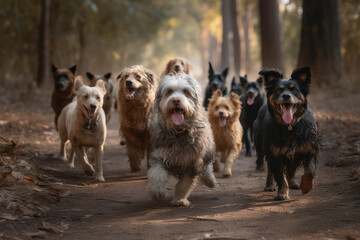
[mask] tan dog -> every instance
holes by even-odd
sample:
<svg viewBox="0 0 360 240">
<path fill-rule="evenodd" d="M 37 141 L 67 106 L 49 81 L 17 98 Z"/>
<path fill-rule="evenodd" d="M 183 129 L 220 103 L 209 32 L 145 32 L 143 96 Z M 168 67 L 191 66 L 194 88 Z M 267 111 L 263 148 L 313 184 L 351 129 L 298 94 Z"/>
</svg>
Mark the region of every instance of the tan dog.
<svg viewBox="0 0 360 240">
<path fill-rule="evenodd" d="M 101 75 L 94 75 L 88 72 L 86 74 L 89 80 L 90 84 L 91 87 L 95 86 L 97 81 L 101 79 L 102 80 L 104 81 L 106 90 L 106 94 L 104 97 L 104 102 L 103 107 L 106 117 L 106 123 L 108 124 L 109 121 L 111 117 L 111 110 L 114 105 L 114 99 L 115 95 L 114 86 L 111 79 L 111 73 L 104 74 L 103 76 Z"/>
<path fill-rule="evenodd" d="M 103 148 L 107 132 L 106 125 L 105 114 L 102 108 L 103 104 L 103 98 L 106 93 L 105 85 L 103 81 L 99 80 L 94 87 L 85 86 L 81 81 L 76 81 L 76 100 L 64 108 L 59 117 L 58 125 L 61 142 L 60 156 L 67 162 L 66 151 L 66 143 L 70 140 L 72 148 L 69 159 L 70 167 L 74 167 L 74 151 L 84 170 L 87 175 L 92 175 L 96 172 L 95 180 L 102 182 L 105 181 L 103 175 L 102 167 L 103 161 Z M 94 148 L 96 169 L 95 172 L 92 166 L 88 161 L 86 150 L 88 147 Z"/>
<path fill-rule="evenodd" d="M 148 162 L 151 149 L 150 138 L 151 138 L 150 131 L 151 121 L 157 83 L 157 77 L 154 72 L 138 65 L 123 69 L 117 78 L 119 81 L 119 88 L 117 96 L 119 110 L 120 128 L 125 138 L 127 147 L 129 160 L 132 171 L 139 171 L 141 168 L 141 160 L 147 155 Z"/>
<path fill-rule="evenodd" d="M 216 146 L 216 152 L 221 154 L 221 162 L 225 163 L 223 174 L 224 177 L 228 177 L 232 175 L 232 171 L 231 170 L 233 162 L 237 157 L 242 146 L 242 129 L 241 125 L 239 121 L 239 117 L 241 112 L 241 104 L 237 95 L 232 92 L 230 97 L 223 97 L 221 90 L 218 89 L 213 96 L 210 101 L 209 109 L 208 114 L 209 120 L 213 133 Z M 214 164 L 214 169 L 215 171 L 219 170 L 219 165 L 217 159 L 215 159 Z"/>
<path fill-rule="evenodd" d="M 182 72 L 187 73 L 185 74 L 191 75 L 192 71 L 192 67 L 190 63 L 187 59 L 181 57 L 177 57 L 168 61 L 167 65 L 161 76 L 162 77 L 172 72 L 178 72 L 176 73 Z"/>
<path fill-rule="evenodd" d="M 57 129 L 58 118 L 63 108 L 70 103 L 71 103 L 75 96 L 75 89 L 74 85 L 75 81 L 75 77 L 76 65 L 75 65 L 68 69 L 64 68 L 58 68 L 52 64 L 52 68 L 54 83 L 54 89 L 52 93 L 51 105 L 55 113 L 55 125 Z"/>
</svg>

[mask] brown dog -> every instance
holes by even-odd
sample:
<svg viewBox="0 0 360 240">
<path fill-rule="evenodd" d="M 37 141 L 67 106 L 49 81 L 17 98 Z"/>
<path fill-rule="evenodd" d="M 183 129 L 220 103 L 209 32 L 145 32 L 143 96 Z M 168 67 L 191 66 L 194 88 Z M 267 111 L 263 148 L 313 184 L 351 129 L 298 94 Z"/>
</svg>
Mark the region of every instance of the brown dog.
<svg viewBox="0 0 360 240">
<path fill-rule="evenodd" d="M 216 146 L 216 152 L 221 154 L 221 162 L 225 163 L 223 174 L 224 177 L 228 177 L 232 175 L 232 171 L 231 170 L 233 162 L 237 157 L 242 146 L 242 128 L 239 119 L 241 111 L 241 104 L 238 95 L 232 92 L 230 97 L 223 97 L 221 90 L 217 89 L 210 101 L 209 109 L 208 113 L 209 121 L 211 125 L 213 133 Z M 214 169 L 215 171 L 219 170 L 219 167 L 217 159 L 215 159 L 214 164 Z"/>
<path fill-rule="evenodd" d="M 99 75 L 94 75 L 88 72 L 86 74 L 89 80 L 90 84 L 91 87 L 95 86 L 97 81 L 99 80 L 103 80 L 105 84 L 106 91 L 106 95 L 104 97 L 103 109 L 105 113 L 106 117 L 106 123 L 108 124 L 109 121 L 111 117 L 111 111 L 112 107 L 114 104 L 114 97 L 115 95 L 114 86 L 111 80 L 111 73 L 104 74 L 103 76 Z"/>
<path fill-rule="evenodd" d="M 71 103 L 75 96 L 75 89 L 74 85 L 75 81 L 75 77 L 76 65 L 75 65 L 68 69 L 60 69 L 53 65 L 52 64 L 52 69 L 55 86 L 52 94 L 51 105 L 55 113 L 55 124 L 57 129 L 57 124 L 58 118 L 63 108 L 70 103 Z"/>
<path fill-rule="evenodd" d="M 116 79 L 120 80 L 117 98 L 119 110 L 120 128 L 125 138 L 127 147 L 129 160 L 132 171 L 139 171 L 141 168 L 141 160 L 147 155 L 148 162 L 151 148 L 150 140 L 151 136 L 150 134 L 151 118 L 154 102 L 157 83 L 157 77 L 154 72 L 138 65 L 137 65 L 124 69 Z"/>
<path fill-rule="evenodd" d="M 182 72 L 187 73 L 185 74 L 191 75 L 192 71 L 192 67 L 190 63 L 187 59 L 181 57 L 177 57 L 168 61 L 167 65 L 161 76 L 162 77 L 172 72 L 178 72 L 176 73 Z"/>
</svg>

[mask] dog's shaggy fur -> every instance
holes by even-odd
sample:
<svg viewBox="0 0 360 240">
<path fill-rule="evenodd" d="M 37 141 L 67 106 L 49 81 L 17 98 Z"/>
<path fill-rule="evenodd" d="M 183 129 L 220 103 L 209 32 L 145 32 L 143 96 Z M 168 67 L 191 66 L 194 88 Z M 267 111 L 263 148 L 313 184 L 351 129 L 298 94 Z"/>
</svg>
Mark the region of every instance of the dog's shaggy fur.
<svg viewBox="0 0 360 240">
<path fill-rule="evenodd" d="M 106 90 L 106 94 L 104 97 L 104 102 L 103 107 L 106 117 L 106 122 L 108 123 L 111 117 L 111 112 L 112 108 L 114 105 L 114 100 L 115 94 L 114 87 L 113 83 L 111 79 L 111 73 L 104 74 L 103 76 L 101 75 L 94 75 L 88 72 L 86 74 L 88 78 L 91 87 L 95 86 L 97 81 L 101 79 L 102 80 L 104 81 Z"/>
<path fill-rule="evenodd" d="M 75 80 L 76 64 L 68 69 L 64 68 L 58 68 L 52 64 L 52 70 L 54 82 L 54 88 L 52 94 L 51 102 L 51 106 L 55 113 L 55 125 L 57 129 L 58 118 L 63 108 L 70 103 L 71 103 L 75 96 L 75 88 L 74 86 Z"/>
<path fill-rule="evenodd" d="M 107 132 L 106 127 L 105 113 L 102 108 L 103 102 L 103 98 L 106 93 L 106 89 L 103 80 L 98 80 L 95 87 L 91 87 L 83 85 L 82 81 L 76 81 L 76 100 L 75 100 L 64 108 L 59 117 L 58 125 L 59 129 L 59 134 L 61 141 L 60 155 L 65 161 L 70 161 L 70 167 L 74 168 L 74 151 L 84 170 L 87 175 L 92 175 L 96 172 L 95 180 L 101 182 L 105 181 L 103 175 L 102 167 L 103 159 L 103 150 Z M 86 150 L 89 147 L 94 149 L 96 166 L 95 171 L 88 161 Z M 66 151 L 66 143 L 70 140 L 72 147 L 69 160 L 67 160 Z"/>
<path fill-rule="evenodd" d="M 164 71 L 163 72 L 161 76 L 162 77 L 171 73 L 172 72 L 177 72 L 175 73 L 183 72 L 189 75 L 193 74 L 192 73 L 192 66 L 188 60 L 184 58 L 180 57 L 179 57 L 169 60 Z"/>
<path fill-rule="evenodd" d="M 173 206 L 189 206 L 190 202 L 186 200 L 196 185 L 199 177 L 205 185 L 212 188 L 215 187 L 216 181 L 213 172 L 212 162 L 215 150 L 215 146 L 210 125 L 207 119 L 206 114 L 201 104 L 201 89 L 199 83 L 190 76 L 183 73 L 172 75 L 167 75 L 162 79 L 156 92 L 155 111 L 152 140 L 154 145 L 154 150 L 151 155 L 150 160 L 151 167 L 148 172 L 149 184 L 154 199 L 159 200 L 164 199 L 166 194 L 165 185 L 170 174 L 176 177 L 180 180 L 176 185 L 175 190 L 175 195 L 171 203 Z"/>
<path fill-rule="evenodd" d="M 151 150 L 151 130 L 150 132 L 151 125 L 152 113 L 155 97 L 155 93 L 158 80 L 156 75 L 154 72 L 139 65 L 135 65 L 124 69 L 116 79 L 120 80 L 117 98 L 119 109 L 120 128 L 125 138 L 131 170 L 134 171 L 139 171 L 141 168 L 141 162 L 146 154 L 148 162 Z"/>
<path fill-rule="evenodd" d="M 242 146 L 242 128 L 238 119 L 240 115 L 241 109 L 241 103 L 237 94 L 231 92 L 231 96 L 223 97 L 221 90 L 218 89 L 210 100 L 209 105 L 208 115 L 211 126 L 214 136 L 216 147 L 216 152 L 221 154 L 221 162 L 225 163 L 223 174 L 224 177 L 228 177 L 232 175 L 232 171 L 231 170 L 233 162 L 237 157 Z M 219 166 L 216 158 L 214 161 L 214 169 L 215 171 L 219 170 Z"/>
</svg>

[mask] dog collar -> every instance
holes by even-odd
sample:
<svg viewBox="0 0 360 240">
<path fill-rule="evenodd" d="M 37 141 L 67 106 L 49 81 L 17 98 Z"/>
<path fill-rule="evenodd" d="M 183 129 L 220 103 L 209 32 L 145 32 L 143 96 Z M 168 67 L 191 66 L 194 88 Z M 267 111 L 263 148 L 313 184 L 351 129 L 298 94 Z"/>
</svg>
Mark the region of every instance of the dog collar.
<svg viewBox="0 0 360 240">
<path fill-rule="evenodd" d="M 97 125 L 97 121 L 99 117 L 99 115 L 93 122 L 90 118 L 89 121 L 84 123 L 83 128 L 88 132 L 92 132 L 92 131 L 94 127 L 95 126 Z"/>
</svg>

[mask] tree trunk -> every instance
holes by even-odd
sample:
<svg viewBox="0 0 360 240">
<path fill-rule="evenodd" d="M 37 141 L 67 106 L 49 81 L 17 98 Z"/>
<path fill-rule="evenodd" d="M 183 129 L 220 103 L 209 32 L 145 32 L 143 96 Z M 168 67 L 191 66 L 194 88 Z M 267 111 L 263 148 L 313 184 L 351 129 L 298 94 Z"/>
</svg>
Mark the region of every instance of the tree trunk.
<svg viewBox="0 0 360 240">
<path fill-rule="evenodd" d="M 250 9 L 247 1 L 245 1 L 244 4 L 244 13 L 242 19 L 243 32 L 244 48 L 243 47 L 244 53 L 244 67 L 245 73 L 249 73 L 250 71 L 249 67 L 250 55 L 250 50 L 249 31 L 249 23 L 250 19 L 251 9 Z"/>
<path fill-rule="evenodd" d="M 238 26 L 237 15 L 238 17 L 237 10 L 237 5 L 236 0 L 230 0 L 230 4 L 229 2 L 230 8 L 230 12 L 232 28 L 233 36 L 233 48 L 234 54 L 233 52 L 234 60 L 234 67 L 236 79 L 239 79 L 239 77 L 241 66 L 240 57 L 241 59 L 240 39 Z"/>
<path fill-rule="evenodd" d="M 260 29 L 261 35 L 261 45 L 262 67 L 265 68 L 274 68 L 279 70 L 284 71 L 283 57 L 281 45 L 281 39 L 280 37 L 281 29 L 279 17 L 279 8 L 277 0 L 259 0 Z"/>
<path fill-rule="evenodd" d="M 43 85 L 45 79 L 48 83 L 50 76 L 50 66 L 49 41 L 49 37 L 50 15 L 50 6 L 51 0 L 41 0 L 41 16 L 39 28 L 39 33 L 38 56 L 38 61 L 37 82 L 37 86 L 39 87 Z"/>
<path fill-rule="evenodd" d="M 222 45 L 221 64 L 221 69 L 223 69 L 227 67 L 229 67 L 229 35 L 230 21 L 230 17 L 229 4 L 230 6 L 229 0 L 222 0 L 222 17 L 223 21 L 222 25 L 223 27 L 222 40 Z"/>
<path fill-rule="evenodd" d="M 300 53 L 299 52 L 298 66 L 310 66 L 314 80 L 314 84 L 318 86 L 338 86 L 342 84 L 342 63 L 340 49 L 340 26 L 339 5 L 338 0 L 303 0 L 303 13 L 301 34 Z"/>
</svg>

